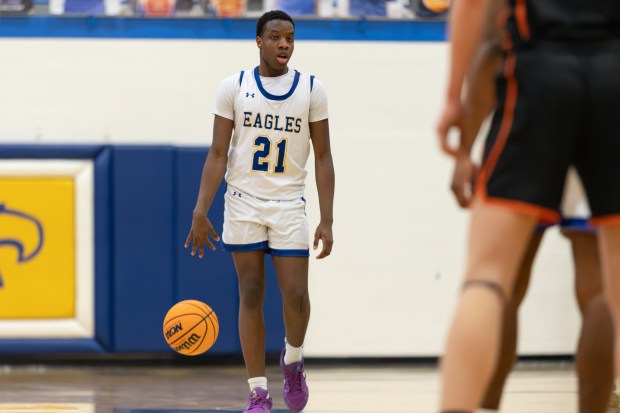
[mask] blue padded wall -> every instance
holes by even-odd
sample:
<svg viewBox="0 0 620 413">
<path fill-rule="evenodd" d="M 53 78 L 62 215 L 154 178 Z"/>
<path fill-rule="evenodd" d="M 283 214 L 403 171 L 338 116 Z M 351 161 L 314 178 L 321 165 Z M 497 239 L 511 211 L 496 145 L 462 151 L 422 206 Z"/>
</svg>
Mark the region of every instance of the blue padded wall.
<svg viewBox="0 0 620 413">
<path fill-rule="evenodd" d="M 162 335 L 162 322 L 166 312 L 174 302 L 174 265 L 176 252 L 171 243 L 175 235 L 173 218 L 174 204 L 173 194 L 174 156 L 172 147 L 114 147 L 112 164 L 113 218 L 114 291 L 111 317 L 115 327 L 114 352 L 150 352 L 167 350 L 168 346 Z"/>
<path fill-rule="evenodd" d="M 109 351 L 113 348 L 113 329 L 111 311 L 113 257 L 112 256 L 112 242 L 113 224 L 111 215 L 112 207 L 111 167 L 112 149 L 107 147 L 100 151 L 94 160 L 95 166 L 95 190 L 94 194 L 95 200 L 95 294 L 95 337 L 100 344 Z"/>
<path fill-rule="evenodd" d="M 184 245 L 192 224 L 192 213 L 196 202 L 203 166 L 208 152 L 207 148 L 180 148 L 176 150 L 177 158 L 177 170 L 175 190 L 177 205 L 176 223 L 177 231 L 175 246 L 177 253 L 177 292 L 176 301 L 188 299 L 196 299 L 204 302 L 213 308 L 217 315 L 220 325 L 219 338 L 208 354 L 237 354 L 241 352 L 238 334 L 237 309 L 238 305 L 237 282 L 236 275 L 231 255 L 221 250 L 218 243 L 214 244 L 219 248 L 215 252 L 205 247 L 205 254 L 203 259 L 190 255 L 191 246 L 185 250 Z M 221 236 L 224 209 L 223 198 L 226 184 L 222 184 L 219 188 L 209 212 L 209 217 L 217 233 Z"/>
<path fill-rule="evenodd" d="M 112 326 L 110 322 L 111 308 L 110 304 L 111 260 L 110 244 L 111 222 L 110 217 L 111 207 L 108 201 L 111 195 L 110 176 L 110 148 L 99 145 L 0 145 L 0 159 L 35 159 L 39 160 L 56 159 L 90 159 L 94 161 L 95 201 L 94 220 L 95 224 L 95 339 L 86 338 L 64 339 L 10 339 L 0 340 L 0 353 L 13 354 L 23 354 L 34 353 L 38 354 L 55 353 L 107 352 L 112 351 Z"/>
<path fill-rule="evenodd" d="M 162 335 L 162 322 L 166 312 L 176 302 L 187 299 L 201 300 L 213 307 L 220 321 L 220 336 L 208 355 L 242 355 L 238 335 L 238 303 L 237 279 L 231 255 L 222 251 L 218 242 L 216 251 L 207 250 L 204 258 L 192 257 L 184 245 L 190 226 L 203 166 L 208 148 L 177 148 L 170 146 L 24 145 L 2 145 L 0 149 L 0 159 L 92 159 L 94 163 L 95 275 L 95 337 L 91 339 L 34 339 L 0 340 L 0 353 L 60 353 L 73 352 L 140 353 L 173 353 Z M 267 352 L 279 352 L 283 345 L 284 329 L 282 317 L 282 303 L 270 257 L 266 255 L 267 285 L 264 312 L 267 330 L 266 345 Z M 216 194 L 209 216 L 220 236 L 223 222 L 225 184 L 223 183 Z"/>
</svg>

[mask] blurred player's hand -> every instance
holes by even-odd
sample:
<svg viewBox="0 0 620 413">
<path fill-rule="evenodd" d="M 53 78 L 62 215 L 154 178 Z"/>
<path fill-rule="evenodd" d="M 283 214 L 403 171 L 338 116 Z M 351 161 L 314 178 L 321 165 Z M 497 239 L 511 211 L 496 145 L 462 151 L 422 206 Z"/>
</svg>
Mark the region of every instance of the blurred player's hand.
<svg viewBox="0 0 620 413">
<path fill-rule="evenodd" d="M 451 189 L 459 205 L 464 208 L 468 207 L 473 197 L 475 181 L 477 173 L 477 168 L 470 158 L 469 154 L 457 153 L 455 156 L 455 163 L 451 185 Z"/>
<path fill-rule="evenodd" d="M 456 156 L 460 146 L 462 138 L 462 134 L 465 126 L 465 110 L 460 101 L 447 101 L 442 114 L 437 125 L 437 131 L 440 147 L 445 153 L 452 156 Z M 454 128 L 456 128 L 459 135 L 459 143 L 450 142 L 449 133 Z"/>
<path fill-rule="evenodd" d="M 319 239 L 322 243 L 322 249 L 316 257 L 317 259 L 321 259 L 326 257 L 330 255 L 332 250 L 333 242 L 333 238 L 332 225 L 321 222 L 317 227 L 316 232 L 315 230 L 313 249 L 316 250 L 318 249 Z"/>
<path fill-rule="evenodd" d="M 204 254 L 204 243 L 212 250 L 215 251 L 215 247 L 209 238 L 210 235 L 215 241 L 219 241 L 221 239 L 215 231 L 211 222 L 205 214 L 194 213 L 190 231 L 185 243 L 185 248 L 189 247 L 190 243 L 192 243 L 191 255 L 194 256 L 198 249 L 199 258 L 203 258 Z"/>
</svg>

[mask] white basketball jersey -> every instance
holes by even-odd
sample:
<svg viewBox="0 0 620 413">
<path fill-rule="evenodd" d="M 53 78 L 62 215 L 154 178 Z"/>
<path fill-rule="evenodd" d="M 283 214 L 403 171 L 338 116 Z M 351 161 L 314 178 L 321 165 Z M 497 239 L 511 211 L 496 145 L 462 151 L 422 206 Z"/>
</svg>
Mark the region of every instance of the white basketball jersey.
<svg viewBox="0 0 620 413">
<path fill-rule="evenodd" d="M 238 76 L 236 93 L 234 97 L 234 131 L 229 150 L 227 170 L 225 178 L 227 183 L 242 191 L 259 198 L 271 200 L 288 200 L 303 196 L 307 171 L 305 169 L 310 150 L 309 111 L 314 78 L 295 71 L 292 85 L 286 94 L 273 95 L 266 90 L 261 81 L 257 68 L 241 72 Z"/>
</svg>

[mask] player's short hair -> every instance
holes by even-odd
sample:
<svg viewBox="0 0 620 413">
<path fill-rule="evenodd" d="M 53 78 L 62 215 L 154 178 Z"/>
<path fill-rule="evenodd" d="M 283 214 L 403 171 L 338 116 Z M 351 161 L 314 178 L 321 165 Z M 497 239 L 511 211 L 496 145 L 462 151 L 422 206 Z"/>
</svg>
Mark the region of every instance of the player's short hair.
<svg viewBox="0 0 620 413">
<path fill-rule="evenodd" d="M 272 20 L 282 20 L 289 21 L 295 29 L 295 24 L 292 18 L 288 14 L 283 11 L 279 10 L 273 10 L 265 13 L 258 19 L 256 29 L 256 36 L 258 37 L 262 36 L 263 30 L 266 23 Z"/>
</svg>

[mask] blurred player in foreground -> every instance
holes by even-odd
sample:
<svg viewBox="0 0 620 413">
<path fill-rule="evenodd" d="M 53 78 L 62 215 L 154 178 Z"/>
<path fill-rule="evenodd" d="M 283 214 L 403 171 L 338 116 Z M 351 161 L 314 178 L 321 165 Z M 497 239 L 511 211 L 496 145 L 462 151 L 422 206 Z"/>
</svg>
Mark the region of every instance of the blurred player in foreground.
<svg viewBox="0 0 620 413">
<path fill-rule="evenodd" d="M 497 105 L 484 151 L 484 161 L 477 178 L 473 203 L 467 266 L 463 292 L 448 338 L 442 365 L 442 412 L 470 413 L 480 406 L 497 366 L 504 313 L 513 294 L 519 269 L 523 262 L 536 225 L 539 221 L 557 222 L 568 166 L 574 165 L 584 183 L 592 209 L 593 221 L 599 225 L 601 265 L 607 285 L 606 294 L 616 325 L 620 320 L 620 258 L 611 253 L 620 247 L 620 196 L 615 179 L 620 171 L 620 143 L 611 114 L 620 109 L 620 81 L 612 74 L 620 68 L 619 40 L 620 3 L 612 0 L 593 3 L 586 0 L 567 3 L 557 0 L 509 1 L 506 23 L 505 56 L 501 75 L 497 84 Z M 500 1 L 484 0 L 458 0 L 454 3 L 451 22 L 452 58 L 447 100 L 438 127 L 442 148 L 459 159 L 455 174 L 457 187 L 472 176 L 474 168 L 469 156 L 475 136 L 466 135 L 481 115 L 476 111 L 488 112 L 489 106 L 476 105 L 470 113 L 461 102 L 463 79 L 483 45 L 485 21 L 493 18 L 502 5 Z M 460 129 L 462 136 L 457 149 L 448 146 L 447 133 L 452 126 Z"/>
</svg>

